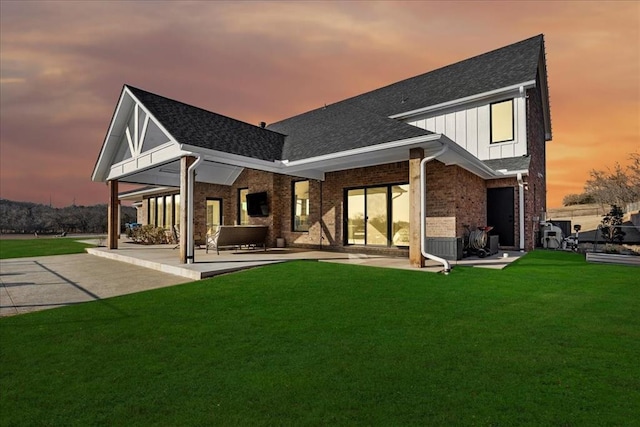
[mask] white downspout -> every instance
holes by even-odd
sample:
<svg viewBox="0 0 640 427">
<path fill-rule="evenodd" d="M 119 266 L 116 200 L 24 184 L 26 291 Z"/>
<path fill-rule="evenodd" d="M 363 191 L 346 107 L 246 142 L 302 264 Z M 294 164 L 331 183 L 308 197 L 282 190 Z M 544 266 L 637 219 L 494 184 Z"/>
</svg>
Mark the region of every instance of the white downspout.
<svg viewBox="0 0 640 427">
<path fill-rule="evenodd" d="M 525 251 L 524 250 L 525 231 L 524 228 L 525 219 L 524 210 L 524 183 L 522 173 L 518 173 L 517 178 L 519 189 L 519 247 L 521 252 Z"/>
<path fill-rule="evenodd" d="M 186 245 L 186 251 L 187 264 L 191 264 L 194 263 L 194 254 L 195 250 L 194 235 L 194 203 L 193 199 L 195 175 L 195 170 L 204 159 L 198 154 L 194 153 L 189 153 L 197 158 L 192 165 L 188 167 L 187 180 L 187 196 L 188 200 L 187 207 L 187 225 L 186 230 L 187 234 Z"/>
<path fill-rule="evenodd" d="M 421 251 L 422 255 L 426 258 L 443 264 L 445 274 L 448 274 L 451 269 L 449 262 L 445 259 L 426 252 L 426 197 L 425 193 L 426 191 L 426 163 L 434 159 L 444 153 L 448 149 L 447 145 L 443 144 L 441 149 L 435 154 L 421 160 L 420 165 L 420 219 Z"/>
</svg>

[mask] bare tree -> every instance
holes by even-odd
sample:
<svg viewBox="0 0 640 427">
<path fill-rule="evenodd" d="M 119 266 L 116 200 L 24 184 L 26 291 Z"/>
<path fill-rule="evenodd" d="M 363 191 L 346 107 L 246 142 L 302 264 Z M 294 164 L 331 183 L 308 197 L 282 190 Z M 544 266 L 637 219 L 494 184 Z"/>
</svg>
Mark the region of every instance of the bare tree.
<svg viewBox="0 0 640 427">
<path fill-rule="evenodd" d="M 107 208 L 105 204 L 90 206 L 80 206 L 74 205 L 61 208 L 56 208 L 46 205 L 27 202 L 19 202 L 0 199 L 0 232 L 5 233 L 32 233 L 36 232 L 40 234 L 65 232 L 84 233 L 105 233 L 107 228 Z M 122 205 L 121 216 L 122 227 L 125 222 L 134 222 L 136 218 L 136 209 Z"/>
<path fill-rule="evenodd" d="M 595 202 L 603 204 L 623 206 L 628 203 L 640 200 L 640 154 L 634 153 L 630 155 L 632 161 L 631 165 L 624 169 L 617 161 L 613 169 L 601 170 L 591 170 L 590 173 L 591 178 L 585 183 L 585 194 L 591 195 Z"/>
</svg>

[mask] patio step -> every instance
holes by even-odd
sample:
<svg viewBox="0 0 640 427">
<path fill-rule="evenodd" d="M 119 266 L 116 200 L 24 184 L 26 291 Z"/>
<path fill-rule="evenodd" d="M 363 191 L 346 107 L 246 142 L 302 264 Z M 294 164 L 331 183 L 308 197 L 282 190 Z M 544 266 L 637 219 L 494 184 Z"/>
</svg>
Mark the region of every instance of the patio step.
<svg viewBox="0 0 640 427">
<path fill-rule="evenodd" d="M 86 250 L 89 254 L 109 259 L 127 263 L 179 276 L 188 278 L 194 280 L 199 280 L 203 278 L 202 272 L 178 266 L 170 265 L 125 255 L 114 251 L 107 251 L 103 249 L 95 248 L 87 248 Z"/>
</svg>

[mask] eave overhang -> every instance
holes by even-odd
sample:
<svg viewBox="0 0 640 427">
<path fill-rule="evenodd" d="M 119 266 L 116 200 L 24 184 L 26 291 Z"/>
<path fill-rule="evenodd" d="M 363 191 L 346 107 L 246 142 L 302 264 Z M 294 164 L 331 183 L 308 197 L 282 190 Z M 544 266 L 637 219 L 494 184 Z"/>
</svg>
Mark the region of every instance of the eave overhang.
<svg viewBox="0 0 640 427">
<path fill-rule="evenodd" d="M 279 161 L 271 162 L 182 144 L 173 157 L 163 163 L 112 175 L 110 179 L 117 179 L 123 182 L 173 187 L 179 187 L 180 167 L 180 157 L 198 155 L 203 158 L 203 163 L 197 168 L 196 181 L 227 185 L 233 184 L 244 168 L 248 168 L 309 179 L 324 180 L 326 173 L 350 169 L 367 167 L 408 160 L 410 148 L 423 148 L 427 156 L 436 152 L 445 144 L 450 148 L 437 159 L 446 165 L 457 165 L 484 179 L 492 179 L 511 175 L 511 173 L 493 170 L 463 148 L 442 134 L 431 134 L 412 138 L 295 161 Z"/>
<path fill-rule="evenodd" d="M 290 175 L 298 175 L 305 171 L 317 171 L 323 175 L 328 172 L 373 166 L 402 161 L 408 161 L 410 149 L 415 148 L 421 148 L 425 150 L 425 157 L 433 154 L 440 150 L 443 144 L 449 147 L 446 153 L 436 159 L 447 165 L 457 165 L 484 179 L 496 178 L 504 175 L 497 172 L 487 166 L 481 161 L 444 135 L 440 134 L 430 134 L 423 136 L 412 138 L 320 156 L 312 158 L 294 161 L 281 161 L 284 167 L 283 172 Z"/>
<path fill-rule="evenodd" d="M 396 114 L 388 118 L 403 120 L 452 108 L 457 108 L 469 104 L 491 100 L 520 90 L 520 88 L 527 89 L 535 87 L 537 81 L 533 80 L 528 81 L 502 88 L 473 95 L 418 109 Z"/>
</svg>

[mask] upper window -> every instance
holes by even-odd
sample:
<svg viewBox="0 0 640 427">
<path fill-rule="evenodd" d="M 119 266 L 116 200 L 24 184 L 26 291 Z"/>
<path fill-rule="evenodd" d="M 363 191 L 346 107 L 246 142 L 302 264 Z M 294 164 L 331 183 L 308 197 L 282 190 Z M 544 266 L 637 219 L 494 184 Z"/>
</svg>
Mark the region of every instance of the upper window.
<svg viewBox="0 0 640 427">
<path fill-rule="evenodd" d="M 310 226 L 309 209 L 310 209 L 309 196 L 309 180 L 305 181 L 299 181 L 293 182 L 292 219 L 292 231 L 305 232 L 309 230 Z"/>
<path fill-rule="evenodd" d="M 247 200 L 248 188 L 243 188 L 238 190 L 238 225 L 249 225 L 249 218 L 247 206 Z"/>
<path fill-rule="evenodd" d="M 513 100 L 508 100 L 491 104 L 491 143 L 505 142 L 514 140 L 514 131 L 513 108 Z"/>
</svg>

